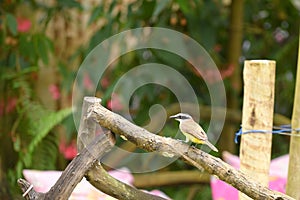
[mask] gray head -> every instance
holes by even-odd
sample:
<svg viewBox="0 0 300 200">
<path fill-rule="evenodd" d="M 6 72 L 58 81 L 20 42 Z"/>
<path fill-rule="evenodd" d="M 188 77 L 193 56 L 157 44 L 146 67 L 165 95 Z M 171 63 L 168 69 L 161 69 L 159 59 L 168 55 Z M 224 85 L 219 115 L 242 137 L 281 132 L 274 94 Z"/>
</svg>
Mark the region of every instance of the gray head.
<svg viewBox="0 0 300 200">
<path fill-rule="evenodd" d="M 179 113 L 177 114 L 169 117 L 172 118 L 173 118 L 178 121 L 182 121 L 190 119 L 192 119 L 192 117 L 188 114 L 183 113 Z"/>
</svg>

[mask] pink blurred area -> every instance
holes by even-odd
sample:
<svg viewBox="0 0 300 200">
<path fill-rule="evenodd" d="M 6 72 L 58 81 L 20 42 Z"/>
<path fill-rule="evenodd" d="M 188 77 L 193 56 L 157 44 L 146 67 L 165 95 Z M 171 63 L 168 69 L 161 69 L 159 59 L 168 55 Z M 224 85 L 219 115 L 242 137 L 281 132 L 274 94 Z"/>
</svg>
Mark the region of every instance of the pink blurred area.
<svg viewBox="0 0 300 200">
<path fill-rule="evenodd" d="M 270 166 L 270 174 L 269 188 L 280 192 L 285 193 L 285 188 L 287 179 L 288 169 L 288 164 L 289 158 L 288 154 L 283 156 L 279 157 L 272 160 Z M 238 200 L 238 190 L 237 190 L 231 186 L 215 177 L 211 177 L 211 182 L 212 194 L 213 200 Z M 223 160 L 232 166 L 237 169 L 239 169 L 240 165 L 240 161 L 239 157 L 231 154 L 227 152 L 223 152 Z"/>
<path fill-rule="evenodd" d="M 60 171 L 50 171 L 28 170 L 23 170 L 23 173 L 26 180 L 31 183 L 36 191 L 44 193 L 48 191 L 53 186 L 60 176 L 62 172 Z M 101 192 L 95 188 L 84 178 L 76 187 L 73 192 L 69 199 L 70 200 L 111 200 L 116 199 Z M 130 171 L 126 168 L 121 168 L 121 169 L 109 171 L 109 174 L 113 177 L 129 185 L 133 185 L 134 178 Z M 158 190 L 153 190 L 151 191 L 145 191 L 155 195 L 160 196 L 165 198 L 170 199 L 169 197 L 162 192 Z"/>
<path fill-rule="evenodd" d="M 18 32 L 22 32 L 24 33 L 29 32 L 30 28 L 31 30 L 31 25 L 32 25 L 30 20 L 25 18 L 17 18 L 17 28 Z"/>
<path fill-rule="evenodd" d="M 57 100 L 60 99 L 61 95 L 59 87 L 55 84 L 51 84 L 48 89 L 50 94 L 51 94 L 51 96 L 53 100 Z"/>
<path fill-rule="evenodd" d="M 78 153 L 77 150 L 76 140 L 75 139 L 70 142 L 69 144 L 63 139 L 62 139 L 59 144 L 59 149 L 60 153 L 62 153 L 64 157 L 65 158 L 69 160 L 72 160 L 77 154 Z"/>
<path fill-rule="evenodd" d="M 123 109 L 124 107 L 123 103 L 122 102 L 121 98 L 118 94 L 114 93 L 113 93 L 110 100 L 107 103 L 107 108 L 114 111 L 119 111 Z"/>
</svg>

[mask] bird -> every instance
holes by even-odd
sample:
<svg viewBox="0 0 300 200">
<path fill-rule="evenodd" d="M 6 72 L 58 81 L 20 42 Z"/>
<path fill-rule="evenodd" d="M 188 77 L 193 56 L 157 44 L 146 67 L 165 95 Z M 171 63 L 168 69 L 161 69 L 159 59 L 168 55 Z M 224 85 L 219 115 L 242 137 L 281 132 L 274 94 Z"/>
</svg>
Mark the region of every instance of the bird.
<svg viewBox="0 0 300 200">
<path fill-rule="evenodd" d="M 193 119 L 189 114 L 183 113 L 178 113 L 178 114 L 170 116 L 170 118 L 174 118 L 176 120 L 180 122 L 179 127 L 180 131 L 185 135 L 186 139 L 185 143 L 186 142 L 191 141 L 194 143 L 199 144 L 206 144 L 211 149 L 216 152 L 218 152 L 218 150 L 214 145 L 209 142 L 207 135 L 201 126 L 193 120 Z"/>
</svg>

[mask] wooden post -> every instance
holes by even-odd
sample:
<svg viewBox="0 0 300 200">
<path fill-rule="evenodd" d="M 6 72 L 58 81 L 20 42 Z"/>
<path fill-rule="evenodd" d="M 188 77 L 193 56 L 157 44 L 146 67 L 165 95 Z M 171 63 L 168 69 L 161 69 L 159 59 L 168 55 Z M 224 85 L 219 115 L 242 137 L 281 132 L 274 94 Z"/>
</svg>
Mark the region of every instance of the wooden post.
<svg viewBox="0 0 300 200">
<path fill-rule="evenodd" d="M 78 133 L 77 142 L 77 147 L 79 152 L 91 142 L 95 139 L 96 127 L 96 123 L 94 123 L 94 121 L 90 119 L 87 119 L 88 108 L 95 103 L 100 103 L 101 101 L 101 99 L 100 98 L 90 97 L 84 97 L 82 108 L 81 119 Z"/>
<path fill-rule="evenodd" d="M 288 178 L 287 187 L 286 191 L 288 195 L 296 199 L 300 199 L 300 173 L 299 175 L 300 167 L 300 137 L 294 136 L 292 136 L 290 142 L 289 159 L 289 163 Z M 293 109 L 292 122 L 292 127 L 293 129 L 300 128 L 300 41 L 299 43 L 298 56 L 298 60 L 297 73 L 295 90 L 294 101 Z M 300 134 L 298 131 L 298 133 L 294 131 L 293 134 Z"/>
<path fill-rule="evenodd" d="M 256 130 L 272 130 L 273 120 L 274 94 L 275 72 L 275 61 L 263 60 L 253 60 L 249 61 L 245 61 L 244 72 L 244 100 L 243 104 L 242 127 L 243 131 Z M 269 179 L 269 169 L 271 154 L 272 134 L 266 133 L 251 133 L 242 135 L 241 139 L 240 154 L 241 165 L 240 170 L 261 183 L 261 184 L 268 187 Z M 240 199 L 250 199 L 249 197 L 241 193 L 239 194 Z"/>
</svg>

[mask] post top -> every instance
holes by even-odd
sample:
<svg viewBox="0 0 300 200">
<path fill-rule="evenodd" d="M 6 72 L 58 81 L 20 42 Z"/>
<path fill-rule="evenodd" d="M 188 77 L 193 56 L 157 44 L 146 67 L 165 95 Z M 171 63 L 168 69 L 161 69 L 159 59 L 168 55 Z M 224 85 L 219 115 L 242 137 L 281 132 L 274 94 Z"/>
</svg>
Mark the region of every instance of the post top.
<svg viewBox="0 0 300 200">
<path fill-rule="evenodd" d="M 101 103 L 102 99 L 101 101 L 101 98 L 94 97 L 92 96 L 85 96 L 84 99 L 85 102 L 94 103 Z"/>
<path fill-rule="evenodd" d="M 255 60 L 246 60 L 245 62 L 261 63 L 274 63 L 277 61 L 273 60 L 259 59 Z"/>
</svg>

